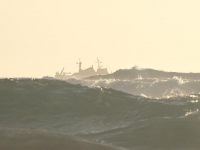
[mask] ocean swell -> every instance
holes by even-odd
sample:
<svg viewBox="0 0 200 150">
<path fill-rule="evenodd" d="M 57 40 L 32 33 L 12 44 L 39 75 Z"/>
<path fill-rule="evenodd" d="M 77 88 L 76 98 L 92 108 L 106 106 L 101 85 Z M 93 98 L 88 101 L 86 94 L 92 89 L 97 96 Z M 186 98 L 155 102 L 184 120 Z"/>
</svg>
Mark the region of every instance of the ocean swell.
<svg viewBox="0 0 200 150">
<path fill-rule="evenodd" d="M 139 149 L 143 150 L 150 149 L 154 150 L 157 149 L 161 150 L 174 149 L 196 150 L 200 148 L 200 115 L 199 111 L 200 105 L 200 95 L 196 94 L 182 97 L 160 98 L 161 99 L 151 98 L 147 98 L 139 96 L 134 96 L 130 94 L 115 90 L 101 87 L 89 88 L 85 86 L 71 84 L 64 81 L 37 79 L 0 79 L 0 130 L 1 146 L 5 149 L 13 149 L 17 148 L 22 149 L 21 145 L 32 144 L 41 148 L 43 146 L 50 146 L 48 149 L 51 149 L 51 144 L 58 149 L 70 149 L 63 144 L 67 142 L 71 149 L 81 150 L 98 149 L 115 149 L 115 147 L 131 150 Z M 13 146 L 9 147 L 10 143 Z"/>
</svg>

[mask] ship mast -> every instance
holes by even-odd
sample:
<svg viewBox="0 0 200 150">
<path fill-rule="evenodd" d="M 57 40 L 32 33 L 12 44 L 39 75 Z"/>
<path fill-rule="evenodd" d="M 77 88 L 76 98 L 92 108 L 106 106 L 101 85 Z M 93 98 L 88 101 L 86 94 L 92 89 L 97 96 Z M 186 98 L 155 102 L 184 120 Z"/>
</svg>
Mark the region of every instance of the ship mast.
<svg viewBox="0 0 200 150">
<path fill-rule="evenodd" d="M 81 66 L 82 64 L 82 62 L 80 60 L 79 58 L 79 62 L 76 63 L 79 65 L 79 72 L 83 71 L 82 70 Z"/>
<path fill-rule="evenodd" d="M 96 69 L 101 69 L 101 67 L 100 63 L 103 63 L 101 62 L 100 62 L 98 58 L 97 57 L 97 62 L 96 63 L 98 64 L 98 68 Z"/>
</svg>

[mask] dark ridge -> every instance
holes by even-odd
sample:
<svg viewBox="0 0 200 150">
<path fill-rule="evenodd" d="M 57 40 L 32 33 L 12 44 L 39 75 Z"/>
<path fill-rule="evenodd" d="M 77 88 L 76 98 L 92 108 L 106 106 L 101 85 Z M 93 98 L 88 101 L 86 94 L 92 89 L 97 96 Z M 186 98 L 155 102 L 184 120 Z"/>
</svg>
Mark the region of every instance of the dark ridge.
<svg viewBox="0 0 200 150">
<path fill-rule="evenodd" d="M 200 80 L 200 73 L 187 73 L 173 72 L 169 72 L 157 70 L 151 69 L 138 69 L 135 67 L 134 67 L 130 69 L 122 69 L 118 70 L 115 72 L 111 74 L 103 75 L 98 75 L 85 78 L 86 79 L 91 80 L 108 79 L 126 80 L 132 80 L 137 78 L 141 76 L 143 78 L 154 78 L 163 79 L 167 79 L 175 77 L 175 76 L 180 77 L 183 79 L 190 80 Z"/>
</svg>

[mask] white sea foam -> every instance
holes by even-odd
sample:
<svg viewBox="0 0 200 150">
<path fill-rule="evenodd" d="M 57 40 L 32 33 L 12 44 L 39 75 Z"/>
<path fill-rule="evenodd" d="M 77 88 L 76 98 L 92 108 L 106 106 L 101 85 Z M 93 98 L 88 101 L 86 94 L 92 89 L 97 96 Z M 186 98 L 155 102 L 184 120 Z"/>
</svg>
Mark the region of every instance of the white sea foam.
<svg viewBox="0 0 200 150">
<path fill-rule="evenodd" d="M 102 80 L 88 80 L 71 78 L 66 80 L 66 81 L 71 83 L 74 84 L 81 84 L 85 86 L 92 87 L 92 88 L 97 87 L 111 88 L 117 90 L 118 90 L 135 95 L 147 97 L 152 98 L 167 98 L 181 96 L 187 96 L 191 94 L 191 93 L 198 94 L 200 91 L 200 81 L 190 81 L 184 80 L 180 77 L 173 77 L 175 78 L 162 80 L 156 79 L 143 79 L 141 78 L 133 80 L 118 80 L 112 79 L 106 80 L 100 79 Z"/>
</svg>

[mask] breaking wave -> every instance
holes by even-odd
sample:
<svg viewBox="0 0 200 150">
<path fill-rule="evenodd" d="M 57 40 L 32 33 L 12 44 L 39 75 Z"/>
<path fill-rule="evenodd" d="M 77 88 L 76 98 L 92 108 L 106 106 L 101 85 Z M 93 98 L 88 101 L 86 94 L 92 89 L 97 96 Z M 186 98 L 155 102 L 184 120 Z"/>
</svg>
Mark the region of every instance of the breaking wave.
<svg viewBox="0 0 200 150">
<path fill-rule="evenodd" d="M 162 98 L 158 99 L 152 98 L 147 98 L 139 96 L 134 96 L 130 94 L 110 89 L 109 85 L 113 87 L 119 85 L 127 85 L 124 87 L 136 87 L 142 85 L 140 80 L 131 82 L 125 81 L 113 81 L 108 84 L 107 81 L 91 82 L 96 85 L 91 88 L 86 87 L 79 84 L 75 85 L 63 81 L 55 80 L 33 79 L 0 79 L 0 149 L 4 150 L 23 150 L 27 149 L 32 150 L 38 149 L 76 150 L 110 150 L 114 149 L 137 150 L 166 150 L 170 149 L 177 150 L 196 150 L 200 148 L 200 115 L 199 111 L 200 105 L 200 95 L 196 94 L 180 97 Z M 193 82 L 181 82 L 177 79 L 173 79 L 166 81 L 155 81 L 152 86 L 161 88 L 164 85 L 179 87 L 187 87 L 197 94 L 199 85 L 199 81 Z M 80 81 L 85 86 L 89 81 Z M 148 95 L 144 90 L 141 93 Z M 150 83 L 146 82 L 148 87 Z M 106 88 L 96 86 L 105 86 Z M 81 80 L 76 80 L 77 83 Z"/>
<path fill-rule="evenodd" d="M 106 80 L 87 80 L 71 78 L 67 79 L 66 81 L 71 83 L 74 84 L 81 84 L 85 86 L 92 87 L 98 87 L 111 88 L 113 89 L 122 91 L 130 94 L 147 97 L 152 98 L 165 98 L 181 96 L 188 96 L 191 94 L 199 94 L 200 90 L 200 81 L 194 81 L 182 80 L 184 79 L 177 77 L 173 77 L 175 78 L 163 80 L 157 79 L 144 79 L 140 78 L 135 80 L 116 80 L 112 79 Z"/>
</svg>

